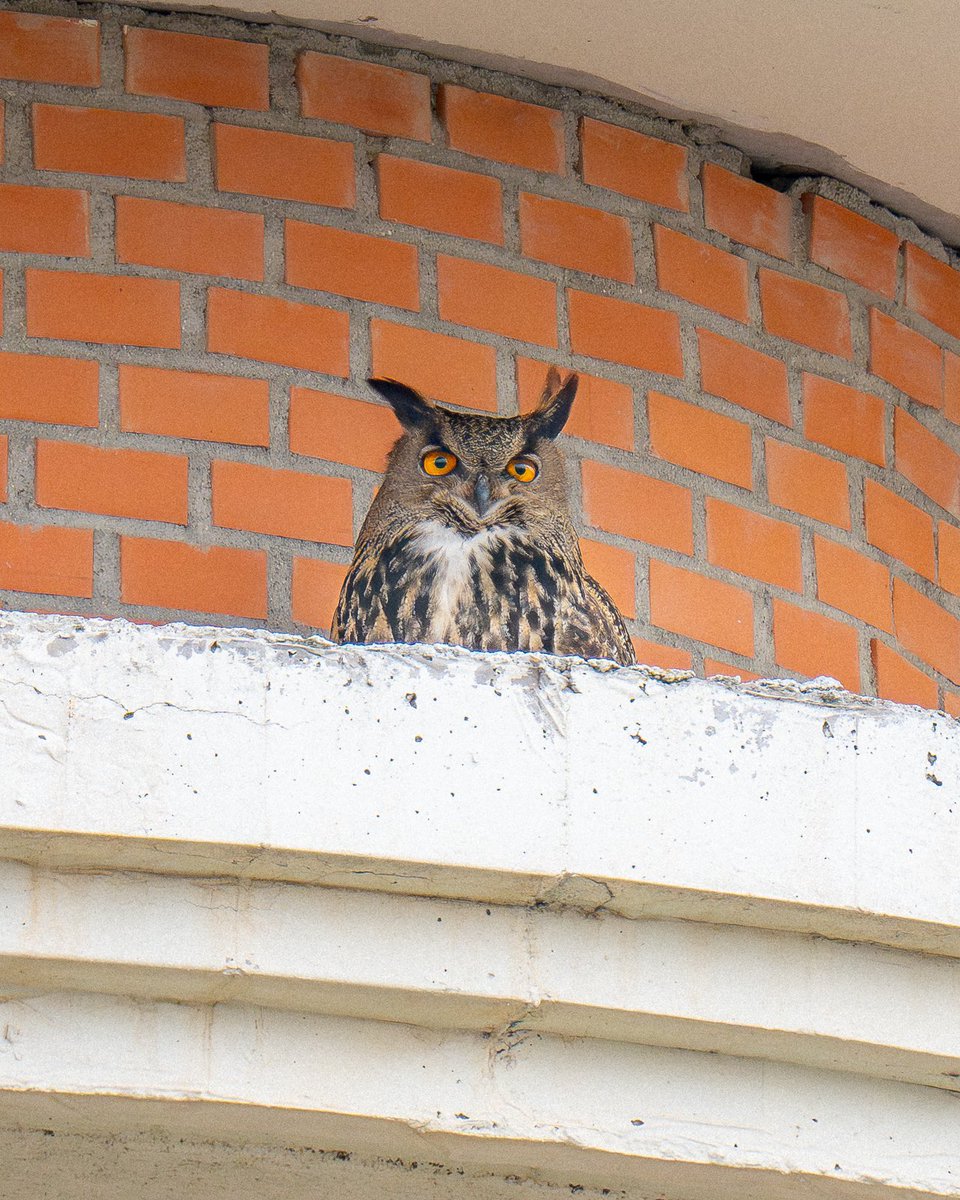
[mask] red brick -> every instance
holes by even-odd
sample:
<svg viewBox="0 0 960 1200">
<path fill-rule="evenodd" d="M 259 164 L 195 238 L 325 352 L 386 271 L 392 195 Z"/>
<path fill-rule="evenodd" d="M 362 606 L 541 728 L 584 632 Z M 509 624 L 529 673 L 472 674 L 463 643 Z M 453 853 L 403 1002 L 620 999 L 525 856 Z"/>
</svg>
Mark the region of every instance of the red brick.
<svg viewBox="0 0 960 1200">
<path fill-rule="evenodd" d="M 386 468 L 386 457 L 402 432 L 391 407 L 304 388 L 293 387 L 290 396 L 289 431 L 290 450 L 295 453 L 382 473 Z"/>
<path fill-rule="evenodd" d="M 201 547 L 179 542 L 121 536 L 121 601 L 129 604 L 264 620 L 267 615 L 267 564 L 265 552 L 218 547 Z"/>
<path fill-rule="evenodd" d="M 685 212 L 689 210 L 689 187 L 687 175 L 687 152 L 684 147 L 620 127 L 584 117 L 580 125 L 582 175 L 585 182 L 663 207 Z"/>
<path fill-rule="evenodd" d="M 765 443 L 768 483 L 768 493 L 771 503 L 836 526 L 850 529 L 849 488 L 846 468 L 843 464 L 798 447 L 767 438 Z"/>
<path fill-rule="evenodd" d="M 710 163 L 705 163 L 702 172 L 705 224 L 735 241 L 788 261 L 792 258 L 792 223 L 793 203 L 791 197 Z"/>
<path fill-rule="evenodd" d="M 861 692 L 861 682 L 857 631 L 852 626 L 773 598 L 773 627 L 775 660 L 778 665 L 805 677 L 825 675 L 835 678 L 850 692 Z"/>
<path fill-rule="evenodd" d="M 931 433 L 921 424 L 898 407 L 894 414 L 895 463 L 897 470 L 934 501 L 956 517 L 960 515 L 960 455 Z"/>
<path fill-rule="evenodd" d="M 348 141 L 339 141 L 216 123 L 212 126 L 216 187 L 222 191 L 284 199 L 339 208 L 352 208 L 355 202 L 354 144 Z"/>
<path fill-rule="evenodd" d="M 212 287 L 208 295 L 208 325 L 207 348 L 211 352 L 227 354 L 343 377 L 349 375 L 349 318 L 347 313 L 311 305 L 290 302 L 276 297 L 256 295 Z"/>
<path fill-rule="evenodd" d="M 933 520 L 930 516 L 906 500 L 868 478 L 864 483 L 864 513 L 867 539 L 869 543 L 907 565 L 919 574 L 932 581 L 935 577 Z"/>
<path fill-rule="evenodd" d="M 893 633 L 890 571 L 885 566 L 850 548 L 817 535 L 814 539 L 818 598 L 830 606 L 857 618 L 876 628 Z"/>
<path fill-rule="evenodd" d="M 451 84 L 443 84 L 438 92 L 438 112 L 446 128 L 448 145 L 453 149 L 476 156 L 544 172 L 564 173 L 563 114 L 557 110 Z"/>
<path fill-rule="evenodd" d="M 663 290 L 741 322 L 749 321 L 748 269 L 746 262 L 731 254 L 662 226 L 654 225 L 654 238 L 658 286 Z"/>
<path fill-rule="evenodd" d="M 116 254 L 118 262 L 152 266 L 172 271 L 219 276 L 247 280 L 262 280 L 264 275 L 264 217 L 258 214 L 180 204 L 119 195 L 116 199 Z"/>
<path fill-rule="evenodd" d="M 338 229 L 333 227 L 288 220 L 285 225 L 286 281 L 292 285 L 416 311 L 420 310 L 418 252 L 415 245 Z"/>
<path fill-rule="evenodd" d="M 0 353 L 0 419 L 70 425 L 95 428 L 99 419 L 99 366 L 95 361 L 11 353 Z"/>
<path fill-rule="evenodd" d="M 636 618 L 636 559 L 633 553 L 625 549 L 588 539 L 580 539 L 580 548 L 587 573 L 605 589 L 622 615 L 627 618 Z"/>
<path fill-rule="evenodd" d="M 693 552 L 692 501 L 690 491 L 673 483 L 640 475 L 631 471 L 586 459 L 581 463 L 584 514 L 589 524 L 600 530 L 688 554 Z"/>
<path fill-rule="evenodd" d="M 758 673 L 748 670 L 736 665 L 709 657 L 704 657 L 703 664 L 705 678 L 716 676 L 739 677 L 742 682 L 749 682 L 761 677 Z"/>
<path fill-rule="evenodd" d="M 65 595 L 75 597 L 91 597 L 93 589 L 93 532 L 89 530 L 54 526 L 30 526 L 0 521 L 0 589 L 39 594 Z"/>
<path fill-rule="evenodd" d="M 940 521 L 938 525 L 938 581 L 941 587 L 956 595 L 960 595 L 960 528 L 951 523 Z"/>
<path fill-rule="evenodd" d="M 900 238 L 896 233 L 823 197 L 808 193 L 803 196 L 803 207 L 808 219 L 808 252 L 811 260 L 832 272 L 892 299 L 896 292 Z"/>
<path fill-rule="evenodd" d="M 429 163 L 382 154 L 377 157 L 380 218 L 385 221 L 395 221 L 441 233 L 499 244 L 504 244 L 501 183 L 492 176 L 458 170 Z"/>
<path fill-rule="evenodd" d="M 437 255 L 439 314 L 442 320 L 481 329 L 508 337 L 549 347 L 557 347 L 557 302 L 556 285 L 549 281 L 479 262 Z"/>
<path fill-rule="evenodd" d="M 903 647 L 925 663 L 942 673 L 955 684 L 960 683 L 960 621 L 951 614 L 899 578 L 894 578 L 894 616 L 896 636 Z"/>
<path fill-rule="evenodd" d="M 679 319 L 675 313 L 596 294 L 571 290 L 567 292 L 571 345 L 573 353 L 620 363 L 637 368 L 680 378 L 683 374 Z"/>
<path fill-rule="evenodd" d="M 0 164 L 4 162 L 5 146 L 5 138 L 4 134 L 5 122 L 5 105 L 3 100 L 0 100 Z"/>
<path fill-rule="evenodd" d="M 632 236 L 628 222 L 620 216 L 549 198 L 521 192 L 519 214 L 522 253 L 528 257 L 570 269 L 631 283 L 635 281 Z"/>
<path fill-rule="evenodd" d="M 429 331 L 373 319 L 370 325 L 373 375 L 396 379 L 443 403 L 492 412 L 497 410 L 496 352 L 492 347 Z"/>
<path fill-rule="evenodd" d="M 649 392 L 648 411 L 650 446 L 653 454 L 688 469 L 749 489 L 752 484 L 751 428 L 746 424 L 657 392 Z"/>
<path fill-rule="evenodd" d="M 960 356 L 948 351 L 944 351 L 944 399 L 943 412 L 945 417 L 956 423 L 960 423 Z"/>
<path fill-rule="evenodd" d="M 799 528 L 712 497 L 706 497 L 707 557 L 711 563 L 731 571 L 796 592 L 803 591 L 801 540 Z"/>
<path fill-rule="evenodd" d="M 184 122 L 181 118 L 156 114 L 80 107 L 37 104 L 33 106 L 34 166 L 39 169 L 131 178 L 183 182 L 186 178 Z"/>
<path fill-rule="evenodd" d="M 119 276 L 28 270 L 26 274 L 26 308 L 28 336 L 99 343 L 177 349 L 180 345 L 180 285 L 176 281 Z"/>
<path fill-rule="evenodd" d="M 947 264 L 939 261 L 909 242 L 905 248 L 905 296 L 906 304 L 928 320 L 954 337 L 960 338 L 960 273 Z"/>
<path fill-rule="evenodd" d="M 89 196 L 86 192 L 67 189 L 0 184 L 0 251 L 44 254 L 85 258 L 90 256 L 89 209 Z"/>
<path fill-rule="evenodd" d="M 187 524 L 187 479 L 188 461 L 185 456 L 124 449 L 108 449 L 76 443 L 38 440 L 36 444 L 36 502 L 42 507 L 168 522 L 183 525 Z"/>
<path fill-rule="evenodd" d="M 428 77 L 378 64 L 363 62 L 307 51 L 297 61 L 296 76 L 300 91 L 302 116 L 358 127 L 372 133 L 408 138 L 425 142 L 431 139 L 430 81 Z"/>
<path fill-rule="evenodd" d="M 941 350 L 935 343 L 876 309 L 870 309 L 870 371 L 889 382 L 909 396 L 921 403 L 937 408 L 943 406 L 943 370 Z"/>
<path fill-rule="evenodd" d="M 879 466 L 886 465 L 885 441 L 886 403 L 880 398 L 825 378 L 804 372 L 803 378 L 804 432 L 806 438 L 848 455 L 861 458 Z"/>
<path fill-rule="evenodd" d="M 697 330 L 701 368 L 701 381 L 703 390 L 787 426 L 792 426 L 786 366 L 782 361 L 704 329 Z"/>
<path fill-rule="evenodd" d="M 761 302 L 764 326 L 770 333 L 823 352 L 850 359 L 853 354 L 849 309 L 846 296 L 806 281 L 763 268 L 759 272 Z"/>
<path fill-rule="evenodd" d="M 122 364 L 119 368 L 120 426 L 122 431 L 231 444 L 269 446 L 269 383 L 261 380 Z"/>
<path fill-rule="evenodd" d="M 130 93 L 188 101 L 209 107 L 261 110 L 269 109 L 269 47 L 265 44 L 127 26 L 124 30 L 125 88 Z"/>
<path fill-rule="evenodd" d="M 223 460 L 212 463 L 213 522 L 218 526 L 284 537 L 349 546 L 353 545 L 351 484 L 349 480 Z"/>
<path fill-rule="evenodd" d="M 638 664 L 650 667 L 657 667 L 669 670 L 690 670 L 692 666 L 692 655 L 687 651 L 638 637 L 633 635 L 631 639 Z"/>
<path fill-rule="evenodd" d="M 565 428 L 567 434 L 631 451 L 635 448 L 633 391 L 628 385 L 578 372 L 579 382 L 575 401 Z M 542 394 L 549 366 L 545 362 L 517 356 L 517 385 L 520 412 L 528 412 L 535 408 Z"/>
<path fill-rule="evenodd" d="M 750 658 L 754 652 L 753 619 L 753 597 L 748 591 L 651 558 L 649 565 L 650 603 L 651 622 L 660 627 Z"/>
<path fill-rule="evenodd" d="M 349 569 L 346 565 L 311 558 L 293 557 L 291 601 L 291 614 L 294 622 L 319 629 L 325 634 L 329 633 L 343 583 Z"/>
<path fill-rule="evenodd" d="M 100 27 L 96 21 L 17 12 L 0 12 L 0 78 L 46 83 L 93 87 L 100 85 L 99 43 Z"/>
<path fill-rule="evenodd" d="M 876 676 L 877 694 L 881 698 L 899 703 L 917 705 L 925 708 L 936 709 L 939 703 L 938 684 L 879 639 L 871 639 L 871 656 Z"/>
</svg>

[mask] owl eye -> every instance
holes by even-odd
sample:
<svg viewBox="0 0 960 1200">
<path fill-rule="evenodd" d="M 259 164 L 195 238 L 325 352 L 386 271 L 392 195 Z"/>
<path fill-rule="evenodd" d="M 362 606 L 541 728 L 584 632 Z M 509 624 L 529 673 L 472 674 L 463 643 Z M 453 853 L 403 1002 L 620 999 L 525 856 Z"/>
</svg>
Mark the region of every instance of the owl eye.
<svg viewBox="0 0 960 1200">
<path fill-rule="evenodd" d="M 426 474 L 436 477 L 441 477 L 449 474 L 458 466 L 458 459 L 453 453 L 444 449 L 434 449 L 426 451 L 421 459 L 421 467 Z"/>
<path fill-rule="evenodd" d="M 532 482 L 539 473 L 539 468 L 534 459 L 524 456 L 518 456 L 508 463 L 506 469 L 507 473 L 519 482 L 526 483 Z"/>
</svg>

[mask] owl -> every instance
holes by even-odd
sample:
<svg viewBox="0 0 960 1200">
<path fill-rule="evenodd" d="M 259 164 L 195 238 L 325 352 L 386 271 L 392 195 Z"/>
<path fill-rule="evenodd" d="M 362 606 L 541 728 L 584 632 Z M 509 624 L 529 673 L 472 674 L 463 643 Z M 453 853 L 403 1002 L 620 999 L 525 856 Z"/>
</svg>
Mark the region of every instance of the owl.
<svg viewBox="0 0 960 1200">
<path fill-rule="evenodd" d="M 636 661 L 623 619 L 605 590 L 585 571 L 567 500 L 563 455 L 556 441 L 568 418 L 579 380 L 573 373 L 564 382 L 553 368 L 537 409 L 526 415 L 504 418 L 448 410 L 393 379 L 372 379 L 367 382 L 391 404 L 404 432 L 390 454 L 387 473 L 364 522 L 333 621 L 332 639 L 345 643 L 395 642 L 449 644 L 487 651 L 533 651 L 611 659 L 626 665 Z"/>
</svg>

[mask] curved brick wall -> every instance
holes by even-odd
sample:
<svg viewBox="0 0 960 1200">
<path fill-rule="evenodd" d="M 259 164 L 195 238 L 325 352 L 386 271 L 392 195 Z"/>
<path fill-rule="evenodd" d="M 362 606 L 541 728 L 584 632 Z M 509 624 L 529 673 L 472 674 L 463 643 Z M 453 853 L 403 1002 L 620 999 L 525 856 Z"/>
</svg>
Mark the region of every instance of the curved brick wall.
<svg viewBox="0 0 960 1200">
<path fill-rule="evenodd" d="M 960 277 L 941 246 L 840 185 L 818 179 L 780 193 L 751 180 L 737 150 L 638 110 L 444 62 L 303 31 L 128 11 L 129 28 L 91 6 L 87 20 L 0 12 L 0 84 L 6 137 L 0 187 L 3 325 L 0 358 L 0 604 L 11 607 L 324 629 L 396 425 L 361 383 L 370 371 L 397 376 L 451 403 L 504 413 L 532 403 L 550 361 L 577 368 L 585 380 L 569 429 L 570 484 L 589 567 L 609 588 L 632 624 L 642 661 L 711 672 L 833 674 L 852 689 L 960 712 Z"/>
</svg>

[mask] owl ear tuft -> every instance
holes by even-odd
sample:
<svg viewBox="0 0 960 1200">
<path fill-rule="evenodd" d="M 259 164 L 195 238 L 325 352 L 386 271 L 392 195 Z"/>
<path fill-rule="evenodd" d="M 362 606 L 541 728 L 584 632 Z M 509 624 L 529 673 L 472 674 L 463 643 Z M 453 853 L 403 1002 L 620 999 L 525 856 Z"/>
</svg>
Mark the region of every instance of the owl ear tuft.
<svg viewBox="0 0 960 1200">
<path fill-rule="evenodd" d="M 579 384 L 579 376 L 572 372 L 561 384 L 561 377 L 556 367 L 551 366 L 546 379 L 544 390 L 537 408 L 525 418 L 530 441 L 538 439 L 555 439 L 563 429 L 568 419 L 573 401 Z"/>
<path fill-rule="evenodd" d="M 435 410 L 433 404 L 414 389 L 393 379 L 383 378 L 368 378 L 368 385 L 385 398 L 392 407 L 400 423 L 407 429 L 419 429 L 435 420 Z"/>
</svg>

